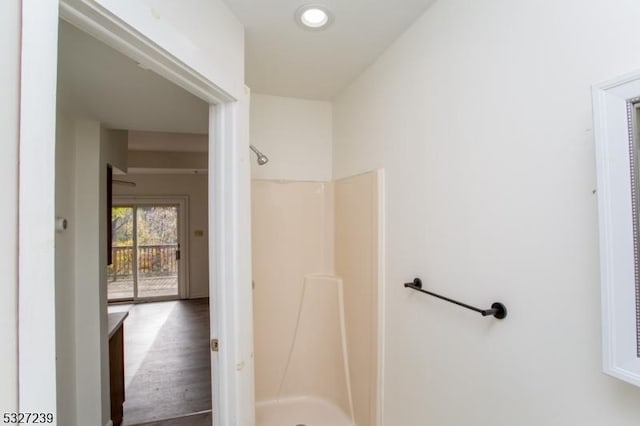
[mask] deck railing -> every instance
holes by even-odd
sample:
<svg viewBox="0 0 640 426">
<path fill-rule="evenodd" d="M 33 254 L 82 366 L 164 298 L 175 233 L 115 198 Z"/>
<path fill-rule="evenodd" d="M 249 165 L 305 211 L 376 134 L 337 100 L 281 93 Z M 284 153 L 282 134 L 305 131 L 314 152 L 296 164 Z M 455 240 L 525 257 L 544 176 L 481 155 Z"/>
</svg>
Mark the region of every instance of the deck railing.
<svg viewBox="0 0 640 426">
<path fill-rule="evenodd" d="M 165 245 L 144 245 L 138 246 L 138 267 L 139 275 L 148 276 L 169 276 L 177 274 L 177 263 L 176 256 L 177 244 L 167 244 Z M 131 279 L 134 273 L 133 258 L 133 246 L 118 246 L 112 248 L 112 264 L 108 271 L 109 281 L 116 281 L 119 279 Z"/>
</svg>

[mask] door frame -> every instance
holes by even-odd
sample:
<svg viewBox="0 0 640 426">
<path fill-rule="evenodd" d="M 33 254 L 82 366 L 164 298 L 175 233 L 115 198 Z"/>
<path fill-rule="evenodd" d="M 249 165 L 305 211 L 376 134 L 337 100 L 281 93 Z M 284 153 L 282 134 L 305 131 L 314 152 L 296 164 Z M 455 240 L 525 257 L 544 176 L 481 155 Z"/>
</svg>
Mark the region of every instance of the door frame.
<svg viewBox="0 0 640 426">
<path fill-rule="evenodd" d="M 178 212 L 177 211 L 178 242 L 181 254 L 178 269 L 178 294 L 175 296 L 164 296 L 143 298 L 135 297 L 131 300 L 157 301 L 189 298 L 189 271 L 190 267 L 189 246 L 189 201 L 188 196 L 153 196 L 113 195 L 113 207 L 126 206 L 126 207 L 153 206 L 177 206 Z M 131 299 L 122 299 L 115 302 L 130 300 Z"/>
<path fill-rule="evenodd" d="M 178 59 L 94 0 L 68 0 L 52 1 L 22 0 L 21 21 L 19 210 L 19 260 L 18 343 L 19 411 L 56 413 L 55 276 L 55 152 L 57 41 L 58 18 L 63 19 L 138 62 L 144 63 L 153 71 L 209 103 L 209 240 L 211 336 L 220 340 L 219 352 L 212 352 L 212 399 L 214 425 L 252 424 L 253 405 L 252 322 L 250 291 L 250 225 L 248 221 L 249 192 L 248 133 L 248 92 L 238 94 L 240 99 L 235 98 L 187 64 Z M 91 318 L 76 318 L 76 347 L 82 342 L 84 324 L 98 324 L 101 359 L 75 359 L 78 378 L 87 370 L 94 374 L 96 368 L 102 377 L 98 385 L 84 389 L 78 381 L 76 392 L 96 404 L 99 417 L 90 423 L 108 424 L 108 367 L 106 359 L 106 295 L 95 294 L 101 301 L 101 312 L 95 312 Z M 101 293 L 105 284 L 101 283 L 93 292 Z"/>
</svg>

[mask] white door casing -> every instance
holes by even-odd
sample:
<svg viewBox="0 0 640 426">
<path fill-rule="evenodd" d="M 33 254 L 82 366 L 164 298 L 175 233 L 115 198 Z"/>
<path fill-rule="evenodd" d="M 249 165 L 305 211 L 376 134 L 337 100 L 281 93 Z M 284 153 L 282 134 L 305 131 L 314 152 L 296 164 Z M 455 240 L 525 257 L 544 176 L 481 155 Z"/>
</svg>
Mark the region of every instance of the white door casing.
<svg viewBox="0 0 640 426">
<path fill-rule="evenodd" d="M 54 238 L 55 127 L 56 107 L 57 27 L 59 17 L 65 20 L 204 100 L 210 103 L 209 164 L 209 211 L 210 217 L 209 250 L 212 336 L 220 340 L 220 349 L 212 358 L 214 425 L 253 425 L 253 379 L 250 256 L 248 114 L 249 95 L 245 92 L 233 96 L 158 45 L 94 0 L 62 0 L 58 2 L 22 0 L 21 123 L 20 127 L 19 284 L 19 407 L 21 411 L 45 411 L 55 413 L 56 408 Z M 104 305 L 104 312 L 95 313 L 96 318 L 76 318 L 76 322 L 97 320 L 107 312 Z M 100 389 L 77 389 L 78 393 L 101 395 Z M 108 413 L 102 412 L 103 423 L 107 423 Z"/>
</svg>

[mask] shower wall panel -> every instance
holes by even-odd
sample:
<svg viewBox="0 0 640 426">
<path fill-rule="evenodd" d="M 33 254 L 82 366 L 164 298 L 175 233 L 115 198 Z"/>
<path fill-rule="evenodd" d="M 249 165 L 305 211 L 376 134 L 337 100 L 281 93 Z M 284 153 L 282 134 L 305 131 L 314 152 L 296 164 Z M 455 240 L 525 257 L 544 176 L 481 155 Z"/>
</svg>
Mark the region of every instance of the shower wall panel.
<svg viewBox="0 0 640 426">
<path fill-rule="evenodd" d="M 352 411 L 347 377 L 348 369 L 346 362 L 346 339 L 344 323 L 343 292 L 343 284 L 340 278 L 328 275 L 307 275 L 304 280 L 304 290 L 299 305 L 299 313 L 296 320 L 297 325 L 294 339 L 290 347 L 287 366 L 278 395 L 280 400 L 304 396 L 311 396 L 325 400 L 337 406 L 349 417 Z"/>
<path fill-rule="evenodd" d="M 343 279 L 345 312 L 346 333 L 348 345 L 348 354 L 355 423 L 360 426 L 375 426 L 377 416 L 378 346 L 378 283 L 379 215 L 378 200 L 379 196 L 378 171 L 363 174 L 335 181 L 335 273 Z"/>
<path fill-rule="evenodd" d="M 279 396 L 293 338 L 306 274 L 331 274 L 333 267 L 333 197 L 331 184 L 312 182 L 290 182 L 253 180 L 252 185 L 252 230 L 254 294 L 254 327 L 256 400 L 273 400 Z M 309 371 L 309 374 L 324 375 L 324 371 Z"/>
</svg>

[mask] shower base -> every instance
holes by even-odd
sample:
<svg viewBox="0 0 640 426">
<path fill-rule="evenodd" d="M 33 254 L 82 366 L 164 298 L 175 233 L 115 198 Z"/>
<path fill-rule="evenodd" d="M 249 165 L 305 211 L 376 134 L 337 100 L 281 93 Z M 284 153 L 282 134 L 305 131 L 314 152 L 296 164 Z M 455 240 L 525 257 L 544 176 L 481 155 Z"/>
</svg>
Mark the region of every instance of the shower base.
<svg viewBox="0 0 640 426">
<path fill-rule="evenodd" d="M 256 403 L 256 426 L 353 426 L 353 423 L 345 413 L 336 406 L 327 401 L 321 399 L 309 397 L 298 397 L 294 398 L 282 399 L 278 401 L 264 401 Z"/>
</svg>

